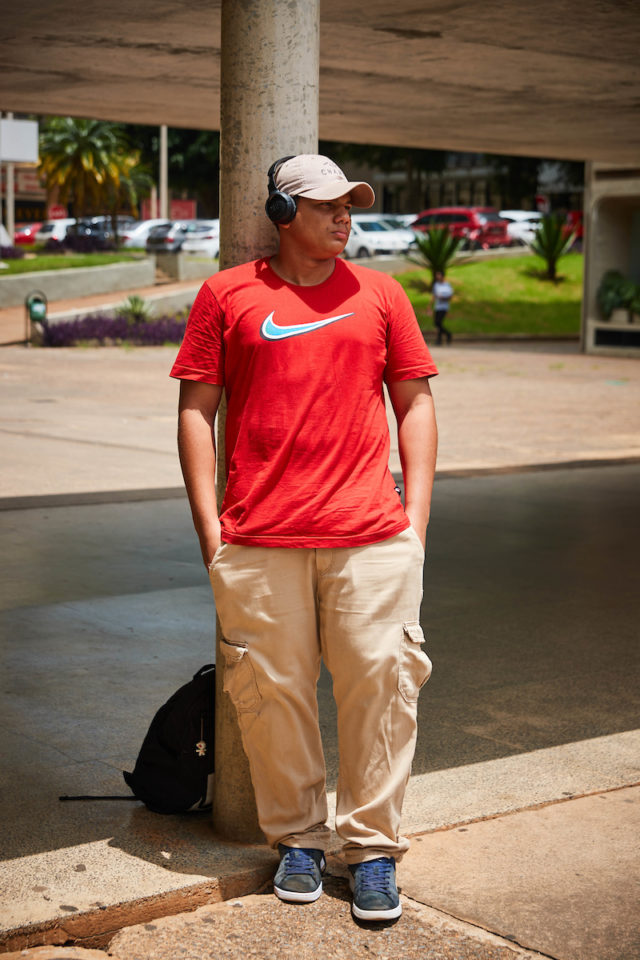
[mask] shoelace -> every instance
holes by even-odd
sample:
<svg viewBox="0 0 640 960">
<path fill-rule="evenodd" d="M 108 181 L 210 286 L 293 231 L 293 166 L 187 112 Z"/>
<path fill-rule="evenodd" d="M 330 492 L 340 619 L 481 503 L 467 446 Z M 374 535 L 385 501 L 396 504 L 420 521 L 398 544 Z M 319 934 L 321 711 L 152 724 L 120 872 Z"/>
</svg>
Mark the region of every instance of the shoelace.
<svg viewBox="0 0 640 960">
<path fill-rule="evenodd" d="M 294 848 L 286 854 L 285 859 L 286 872 L 292 874 L 309 874 L 313 875 L 317 865 L 312 857 L 303 850 L 298 848 Z"/>
<path fill-rule="evenodd" d="M 365 861 L 358 870 L 358 879 L 361 884 L 363 889 L 370 889 L 380 892 L 387 893 L 393 869 L 393 862 L 385 860 L 372 861 Z"/>
</svg>

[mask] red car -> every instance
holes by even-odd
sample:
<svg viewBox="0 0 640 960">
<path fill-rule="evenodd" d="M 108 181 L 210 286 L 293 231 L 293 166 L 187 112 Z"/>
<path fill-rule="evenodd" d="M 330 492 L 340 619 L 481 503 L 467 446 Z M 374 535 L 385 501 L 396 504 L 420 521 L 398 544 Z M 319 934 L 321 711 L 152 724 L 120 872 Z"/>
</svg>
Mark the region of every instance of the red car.
<svg viewBox="0 0 640 960">
<path fill-rule="evenodd" d="M 568 226 L 571 231 L 575 232 L 575 240 L 582 240 L 584 231 L 583 220 L 583 210 L 574 210 L 567 213 L 566 221 Z"/>
<path fill-rule="evenodd" d="M 35 243 L 35 236 L 37 232 L 42 226 L 42 222 L 18 224 L 17 223 L 14 235 L 14 244 L 19 245 L 30 245 Z"/>
<path fill-rule="evenodd" d="M 412 229 L 424 232 L 433 228 L 447 228 L 454 237 L 463 238 L 464 246 L 474 249 L 504 246 L 510 246 L 512 241 L 509 235 L 507 222 L 501 219 L 497 211 L 489 207 L 441 207 L 424 210 L 410 226 Z"/>
</svg>

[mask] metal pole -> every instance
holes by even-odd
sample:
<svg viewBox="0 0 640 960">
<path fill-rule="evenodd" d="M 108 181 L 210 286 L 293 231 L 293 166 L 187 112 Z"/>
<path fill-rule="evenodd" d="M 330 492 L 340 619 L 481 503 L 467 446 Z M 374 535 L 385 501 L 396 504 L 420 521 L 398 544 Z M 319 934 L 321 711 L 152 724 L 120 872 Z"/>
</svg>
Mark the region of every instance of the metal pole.
<svg viewBox="0 0 640 960">
<path fill-rule="evenodd" d="M 169 219 L 168 187 L 168 129 L 166 125 L 161 125 L 160 130 L 160 147 L 159 168 L 160 218 Z"/>
<path fill-rule="evenodd" d="M 221 61 L 221 141 L 220 204 L 221 237 L 220 264 L 221 270 L 275 251 L 277 244 L 277 231 L 263 213 L 267 190 L 267 170 L 273 161 L 290 153 L 317 152 L 319 95 L 319 0 L 222 0 Z M 248 842 L 260 839 L 248 766 L 243 750 L 234 709 L 222 687 L 223 674 L 218 627 L 216 723 L 216 773 L 213 817 L 216 831 L 227 838 Z M 224 453 L 225 408 L 218 413 L 218 499 L 225 488 Z"/>
<path fill-rule="evenodd" d="M 5 166 L 6 206 L 6 228 L 10 238 L 10 243 L 14 245 L 15 225 L 15 168 L 14 163 L 8 162 Z M 7 119 L 13 119 L 13 112 L 7 112 Z"/>
</svg>

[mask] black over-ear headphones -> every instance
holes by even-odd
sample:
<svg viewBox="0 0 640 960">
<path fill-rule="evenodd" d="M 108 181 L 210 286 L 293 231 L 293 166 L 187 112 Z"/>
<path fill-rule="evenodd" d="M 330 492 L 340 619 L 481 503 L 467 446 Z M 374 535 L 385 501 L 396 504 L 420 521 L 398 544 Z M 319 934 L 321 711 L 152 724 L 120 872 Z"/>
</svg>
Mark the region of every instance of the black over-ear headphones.
<svg viewBox="0 0 640 960">
<path fill-rule="evenodd" d="M 268 183 L 269 195 L 265 205 L 265 210 L 268 217 L 274 224 L 286 224 L 291 222 L 296 215 L 297 209 L 296 199 L 288 194 L 278 190 L 275 181 L 275 175 L 280 165 L 293 158 L 293 155 L 281 158 L 274 162 L 268 170 Z"/>
</svg>

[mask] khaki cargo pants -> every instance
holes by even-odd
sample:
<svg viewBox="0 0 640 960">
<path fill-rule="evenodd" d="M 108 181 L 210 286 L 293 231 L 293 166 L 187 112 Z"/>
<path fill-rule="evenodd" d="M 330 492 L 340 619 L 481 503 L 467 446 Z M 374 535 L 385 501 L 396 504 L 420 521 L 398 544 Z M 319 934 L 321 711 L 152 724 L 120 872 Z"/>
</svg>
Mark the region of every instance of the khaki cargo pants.
<svg viewBox="0 0 640 960">
<path fill-rule="evenodd" d="M 210 576 L 223 633 L 224 687 L 235 705 L 255 792 L 260 826 L 270 844 L 326 849 L 330 838 L 325 787 L 325 767 L 318 721 L 316 689 L 322 656 L 332 676 L 338 719 L 339 757 L 336 828 L 344 843 L 343 854 L 348 864 L 383 856 L 401 857 L 410 844 L 400 834 L 401 807 L 415 749 L 417 701 L 420 689 L 431 673 L 431 663 L 422 648 L 424 638 L 419 622 L 424 553 L 418 536 L 411 527 L 389 540 L 356 548 L 279 548 L 222 544 L 211 563 Z"/>
</svg>

